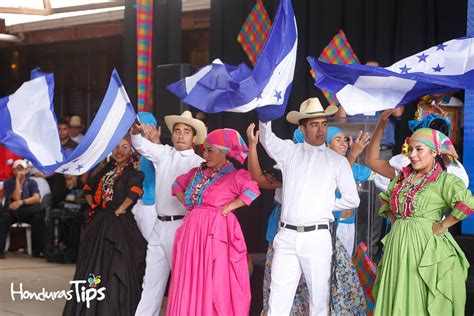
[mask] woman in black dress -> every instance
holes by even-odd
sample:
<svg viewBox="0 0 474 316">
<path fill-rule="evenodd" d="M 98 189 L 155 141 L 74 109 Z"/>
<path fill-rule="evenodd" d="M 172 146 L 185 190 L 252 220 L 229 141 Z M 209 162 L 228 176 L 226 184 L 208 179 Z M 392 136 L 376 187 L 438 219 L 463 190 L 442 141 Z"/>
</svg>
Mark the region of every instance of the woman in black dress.
<svg viewBox="0 0 474 316">
<path fill-rule="evenodd" d="M 113 161 L 106 166 L 84 186 L 85 197 L 91 208 L 88 215 L 88 224 L 82 235 L 74 280 L 83 280 L 87 282 L 77 285 L 73 283 L 73 290 L 72 297 L 66 304 L 63 315 L 134 315 L 137 306 L 141 296 L 143 278 L 145 267 L 146 242 L 139 230 L 133 215 L 130 211 L 135 202 L 143 193 L 142 189 L 143 173 L 134 169 L 131 157 L 132 153 L 130 140 L 125 137 L 112 152 Z M 100 291 L 95 298 L 86 302 L 81 295 L 94 297 L 94 290 Z"/>
</svg>

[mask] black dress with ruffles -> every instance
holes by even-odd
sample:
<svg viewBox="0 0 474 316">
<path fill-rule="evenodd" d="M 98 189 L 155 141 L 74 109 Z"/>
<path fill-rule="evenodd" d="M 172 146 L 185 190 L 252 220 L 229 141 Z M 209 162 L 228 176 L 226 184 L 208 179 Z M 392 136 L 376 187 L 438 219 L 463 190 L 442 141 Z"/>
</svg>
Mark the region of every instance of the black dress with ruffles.
<svg viewBox="0 0 474 316">
<path fill-rule="evenodd" d="M 134 315 L 141 296 L 143 279 L 145 270 L 145 260 L 147 244 L 141 233 L 131 212 L 132 205 L 128 208 L 126 213 L 118 217 L 114 213 L 127 197 L 135 202 L 143 193 L 142 189 L 143 173 L 134 169 L 132 163 L 125 167 L 121 174 L 116 177 L 112 186 L 113 190 L 108 201 L 104 201 L 103 183 L 107 178 L 107 173 L 114 169 L 115 165 L 109 164 L 87 184 L 84 187 L 85 194 L 91 194 L 96 206 L 90 214 L 90 221 L 82 235 L 74 280 L 87 280 L 95 275 L 96 279 L 100 278 L 100 283 L 95 285 L 96 290 L 105 287 L 104 293 L 105 297 L 100 301 L 96 299 L 90 301 L 89 308 L 84 301 L 78 302 L 75 294 L 66 304 L 63 312 L 64 316 L 77 315 L 111 315 L 115 316 L 126 315 Z M 91 288 L 90 283 L 80 284 L 87 289 Z"/>
</svg>

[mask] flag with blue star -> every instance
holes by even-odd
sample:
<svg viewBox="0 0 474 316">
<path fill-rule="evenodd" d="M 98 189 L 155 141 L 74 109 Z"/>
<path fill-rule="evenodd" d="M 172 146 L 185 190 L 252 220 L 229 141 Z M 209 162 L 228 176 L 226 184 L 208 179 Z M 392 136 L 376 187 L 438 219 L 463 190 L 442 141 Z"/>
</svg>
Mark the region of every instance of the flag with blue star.
<svg viewBox="0 0 474 316">
<path fill-rule="evenodd" d="M 335 93 L 338 100 L 348 114 L 352 115 L 389 109 L 409 102 L 431 93 L 442 93 L 455 91 L 461 89 L 474 89 L 474 36 L 467 36 L 439 44 L 397 62 L 391 66 L 386 68 L 352 64 L 348 65 L 339 65 L 323 63 L 310 55 L 307 59 L 315 73 L 315 87 Z"/>
<path fill-rule="evenodd" d="M 283 115 L 285 111 L 292 85 L 296 60 L 297 40 L 297 27 L 291 0 L 281 0 L 274 21 L 266 42 L 257 60 L 253 69 L 251 69 L 243 63 L 237 66 L 228 65 L 217 59 L 210 64 L 200 69 L 193 75 L 168 86 L 169 90 L 185 102 L 204 112 L 215 113 L 226 111 L 243 113 L 256 109 L 259 115 L 259 119 L 264 122 L 275 119 Z"/>
</svg>

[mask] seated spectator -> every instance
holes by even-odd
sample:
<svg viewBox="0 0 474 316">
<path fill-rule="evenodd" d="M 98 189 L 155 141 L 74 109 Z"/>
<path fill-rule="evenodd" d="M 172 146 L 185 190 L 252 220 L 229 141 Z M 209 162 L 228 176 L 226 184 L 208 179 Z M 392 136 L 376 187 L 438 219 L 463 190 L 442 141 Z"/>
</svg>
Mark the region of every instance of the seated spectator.
<svg viewBox="0 0 474 316">
<path fill-rule="evenodd" d="M 44 226 L 44 214 L 40 206 L 40 196 L 37 183 L 28 177 L 28 166 L 25 160 L 18 159 L 13 164 L 13 177 L 4 182 L 5 196 L 5 200 L 3 208 L 0 212 L 0 259 L 5 259 L 4 253 L 7 235 L 12 224 L 16 222 L 25 222 L 31 224 L 32 228 L 32 247 L 34 257 L 41 257 L 43 252 Z"/>
<path fill-rule="evenodd" d="M 51 190 L 49 185 L 45 177 L 44 173 L 41 172 L 33 166 L 31 162 L 28 162 L 28 174 L 30 175 L 30 179 L 34 180 L 37 184 L 39 193 L 41 197 L 42 203 L 44 198 L 44 197 L 51 194 Z"/>
<path fill-rule="evenodd" d="M 15 160 L 21 158 L 0 144 L 0 205 L 2 205 L 4 196 L 3 183 L 6 180 L 11 177 L 12 173 L 12 167 L 13 163 Z"/>
</svg>

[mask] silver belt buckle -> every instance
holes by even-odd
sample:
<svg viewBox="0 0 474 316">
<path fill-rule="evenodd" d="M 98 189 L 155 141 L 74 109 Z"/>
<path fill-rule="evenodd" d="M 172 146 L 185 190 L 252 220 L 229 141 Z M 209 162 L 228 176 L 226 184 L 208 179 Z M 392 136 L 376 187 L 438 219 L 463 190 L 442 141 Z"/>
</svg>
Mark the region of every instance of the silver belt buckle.
<svg viewBox="0 0 474 316">
<path fill-rule="evenodd" d="M 296 229 L 297 227 L 297 232 L 305 232 L 304 227 L 305 226 L 297 226 Z"/>
</svg>

